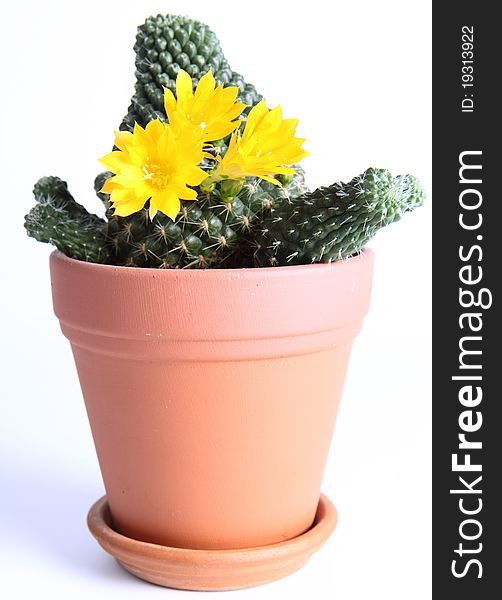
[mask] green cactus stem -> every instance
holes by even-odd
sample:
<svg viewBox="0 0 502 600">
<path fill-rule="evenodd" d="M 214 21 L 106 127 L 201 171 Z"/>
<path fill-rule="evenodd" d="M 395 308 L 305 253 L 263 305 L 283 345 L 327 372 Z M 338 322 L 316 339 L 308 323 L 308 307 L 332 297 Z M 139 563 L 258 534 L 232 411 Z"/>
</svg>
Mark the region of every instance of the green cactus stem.
<svg viewBox="0 0 502 600">
<path fill-rule="evenodd" d="M 105 232 L 106 222 L 95 215 L 91 214 L 81 205 L 77 203 L 69 192 L 66 183 L 57 177 L 44 177 L 38 181 L 33 190 L 37 203 L 25 217 L 25 225 L 28 235 L 39 241 L 52 244 L 67 256 L 80 260 L 98 263 L 107 262 L 107 253 L 105 239 Z"/>
<path fill-rule="evenodd" d="M 419 181 L 411 175 L 393 177 L 387 170 L 370 168 L 347 183 L 337 183 L 294 198 L 266 213 L 256 230 L 254 258 L 257 266 L 274 266 L 330 262 L 346 258 L 358 253 L 380 228 L 398 220 L 406 213 L 422 205 L 424 198 L 424 191 Z"/>
<path fill-rule="evenodd" d="M 217 37 L 206 25 L 182 16 L 168 15 L 151 16 L 139 27 L 134 48 L 136 55 L 136 78 L 135 91 L 127 114 L 124 118 L 120 128 L 124 130 L 131 130 L 136 122 L 143 126 L 153 119 L 165 120 L 163 88 L 168 88 L 175 92 L 175 82 L 177 73 L 180 68 L 191 74 L 195 86 L 198 82 L 199 78 L 211 69 L 217 83 L 239 87 L 239 100 L 251 107 L 261 99 L 253 85 L 246 83 L 241 75 L 231 69 L 223 54 Z"/>
</svg>

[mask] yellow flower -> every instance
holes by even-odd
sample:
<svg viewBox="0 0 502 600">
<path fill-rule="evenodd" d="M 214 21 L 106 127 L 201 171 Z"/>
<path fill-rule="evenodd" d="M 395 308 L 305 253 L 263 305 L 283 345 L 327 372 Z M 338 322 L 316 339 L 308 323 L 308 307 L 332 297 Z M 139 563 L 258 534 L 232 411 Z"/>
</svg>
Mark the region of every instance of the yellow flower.
<svg viewBox="0 0 502 600">
<path fill-rule="evenodd" d="M 116 132 L 115 144 L 120 150 L 111 152 L 100 159 L 101 164 L 116 175 L 106 181 L 101 191 L 109 194 L 117 216 L 127 216 L 142 209 L 147 201 L 150 200 L 149 212 L 152 219 L 158 210 L 174 220 L 180 209 L 180 199 L 193 200 L 197 199 L 197 192 L 189 186 L 197 186 L 207 177 L 207 173 L 198 167 L 203 155 L 201 140 L 192 134 L 190 130 L 184 132 L 181 138 L 175 136 L 173 129 L 159 120 L 153 120 L 147 124 L 145 129 L 136 123 L 133 132 Z"/>
<path fill-rule="evenodd" d="M 191 75 L 180 69 L 176 81 L 176 99 L 170 89 L 164 88 L 164 102 L 166 114 L 170 123 L 181 137 L 189 126 L 193 129 L 195 134 L 200 136 L 202 140 L 207 142 L 218 140 L 225 137 L 237 128 L 241 121 L 234 121 L 242 112 L 246 105 L 236 101 L 238 87 L 224 87 L 222 83 L 217 88 L 211 70 L 201 78 L 194 93 Z"/>
<path fill-rule="evenodd" d="M 223 158 L 217 157 L 219 164 L 211 176 L 211 180 L 232 179 L 237 179 L 249 176 L 256 176 L 280 186 L 280 183 L 270 175 L 283 174 L 294 174 L 296 170 L 285 166 L 298 162 L 308 154 L 301 146 L 305 140 L 294 136 L 298 119 L 282 119 L 282 111 L 280 105 L 269 111 L 263 99 L 250 112 L 242 135 L 237 132 L 232 136 L 228 149 Z"/>
</svg>

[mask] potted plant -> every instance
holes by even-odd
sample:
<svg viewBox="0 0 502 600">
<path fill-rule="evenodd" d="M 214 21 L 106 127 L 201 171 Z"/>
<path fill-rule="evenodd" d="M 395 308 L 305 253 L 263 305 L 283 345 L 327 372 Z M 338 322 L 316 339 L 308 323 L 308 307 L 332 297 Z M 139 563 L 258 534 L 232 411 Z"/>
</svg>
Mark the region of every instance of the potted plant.
<svg viewBox="0 0 502 600">
<path fill-rule="evenodd" d="M 348 182 L 308 191 L 299 162 L 306 154 L 302 139 L 295 137 L 296 119 L 283 119 L 280 106 L 270 110 L 257 91 L 229 66 L 213 33 L 204 25 L 183 17 L 158 15 L 140 25 L 135 47 L 137 82 L 132 102 L 116 136 L 114 149 L 101 159 L 108 171 L 96 177 L 95 188 L 106 208 L 106 219 L 88 213 L 69 193 L 66 183 L 55 177 L 43 177 L 33 188 L 37 204 L 26 217 L 27 234 L 57 247 L 50 260 L 54 307 L 74 355 L 107 494 L 90 509 L 88 524 L 99 543 L 133 574 L 161 585 L 198 590 L 236 589 L 276 579 L 298 569 L 334 530 L 337 512 L 320 487 L 351 346 L 369 306 L 373 258 L 365 243 L 381 228 L 422 204 L 424 193 L 418 179 L 372 168 Z"/>
</svg>

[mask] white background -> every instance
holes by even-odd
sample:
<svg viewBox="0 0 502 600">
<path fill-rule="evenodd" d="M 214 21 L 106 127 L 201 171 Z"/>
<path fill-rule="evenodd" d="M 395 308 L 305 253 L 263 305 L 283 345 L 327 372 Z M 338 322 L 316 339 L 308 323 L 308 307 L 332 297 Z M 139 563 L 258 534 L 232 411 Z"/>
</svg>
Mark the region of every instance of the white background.
<svg viewBox="0 0 502 600">
<path fill-rule="evenodd" d="M 379 234 L 371 244 L 376 254 L 372 307 L 355 345 L 322 490 L 337 504 L 341 520 L 333 536 L 302 570 L 279 582 L 240 592 L 215 593 L 211 598 L 259 599 L 280 598 L 423 600 L 430 597 L 430 304 L 431 230 L 430 159 L 430 3 L 422 0 L 329 2 L 317 1 L 110 1 L 62 2 L 34 0 L 2 3 L 0 19 L 2 220 L 1 287 L 0 556 L 1 586 L 3 598 L 190 598 L 197 595 L 152 586 L 130 576 L 99 548 L 85 527 L 86 511 L 104 492 L 70 350 L 52 313 L 48 267 L 50 248 L 26 237 L 21 220 L 33 203 L 31 188 L 40 175 L 56 174 L 68 181 L 77 199 L 93 210 L 100 210 L 92 190 L 93 177 L 101 170 L 96 158 L 109 151 L 113 134 L 128 106 L 134 83 L 133 46 L 136 26 L 150 14 L 161 12 L 181 13 L 208 23 L 219 37 L 230 64 L 263 92 L 271 106 L 281 102 L 285 116 L 300 118 L 300 131 L 311 154 L 304 162 L 312 187 L 351 177 L 369 166 L 384 166 L 397 173 L 412 172 L 422 179 L 429 192 L 426 206 Z"/>
</svg>

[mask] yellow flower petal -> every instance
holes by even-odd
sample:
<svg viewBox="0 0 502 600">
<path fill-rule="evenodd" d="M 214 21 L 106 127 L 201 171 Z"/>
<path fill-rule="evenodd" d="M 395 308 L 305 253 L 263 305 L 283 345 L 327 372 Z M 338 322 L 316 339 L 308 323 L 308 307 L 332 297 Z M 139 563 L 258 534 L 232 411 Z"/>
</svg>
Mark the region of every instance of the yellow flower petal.
<svg viewBox="0 0 502 600">
<path fill-rule="evenodd" d="M 130 165 L 130 161 L 128 155 L 120 151 L 113 151 L 100 158 L 99 161 L 105 168 L 113 172 L 116 172 Z"/>
<path fill-rule="evenodd" d="M 185 183 L 181 181 L 173 181 L 171 187 L 172 191 L 176 194 L 178 198 L 189 200 L 197 200 L 197 193 L 194 189 L 187 187 Z"/>
<path fill-rule="evenodd" d="M 115 215 L 125 217 L 123 216 L 128 216 L 142 209 L 146 201 L 145 199 L 138 198 L 133 190 L 123 190 L 117 189 L 112 192 L 110 199 L 112 201 Z M 113 200 L 115 196 L 117 200 Z"/>
<path fill-rule="evenodd" d="M 288 136 L 293 136 L 295 132 L 299 120 L 297 119 L 285 119 L 287 120 L 283 120 L 281 130 L 283 135 Z M 304 141 L 306 140 L 301 140 Z"/>
<path fill-rule="evenodd" d="M 133 138 L 133 133 L 126 131 L 115 131 L 115 146 L 121 150 L 126 152 L 127 144 L 132 142 Z"/>
<path fill-rule="evenodd" d="M 137 167 L 128 165 L 127 167 L 123 167 L 119 169 L 119 173 L 114 177 L 114 182 L 124 187 L 129 188 L 134 188 L 138 186 L 144 179 L 144 174 L 142 170 Z"/>
<path fill-rule="evenodd" d="M 214 91 L 215 87 L 215 81 L 214 77 L 212 73 L 212 68 L 206 74 L 201 77 L 198 84 L 194 95 L 197 100 L 202 97 L 206 98 Z"/>
<path fill-rule="evenodd" d="M 163 134 L 157 141 L 156 147 L 156 151 L 159 157 L 166 156 L 173 156 L 176 152 L 175 139 L 170 128 L 166 128 Z"/>
<path fill-rule="evenodd" d="M 188 185 L 195 186 L 199 185 L 207 176 L 207 172 L 200 168 L 193 165 L 187 164 L 183 166 L 183 175 Z"/>
<path fill-rule="evenodd" d="M 265 101 L 262 99 L 259 103 L 252 108 L 248 115 L 245 129 L 243 133 L 243 138 L 246 134 L 249 137 L 259 125 L 261 121 L 268 111 Z"/>
<path fill-rule="evenodd" d="M 105 181 L 102 187 L 99 191 L 102 193 L 109 194 L 113 191 L 113 189 L 117 187 L 117 184 L 112 181 L 114 177 L 111 177 L 106 180 Z"/>
<path fill-rule="evenodd" d="M 162 123 L 158 118 L 147 123 L 145 130 L 148 135 L 152 138 L 152 141 L 156 142 L 164 132 L 164 128 Z"/>
<path fill-rule="evenodd" d="M 174 95 L 170 89 L 164 87 L 164 106 L 166 114 L 170 121 L 172 113 L 174 113 L 176 109 L 176 100 Z"/>
<path fill-rule="evenodd" d="M 225 87 L 221 86 L 217 86 L 221 89 L 221 94 L 224 102 L 230 103 L 231 102 L 235 102 L 238 94 L 239 89 L 235 86 L 231 86 Z"/>
<path fill-rule="evenodd" d="M 178 72 L 176 80 L 176 92 L 178 101 L 185 103 L 191 99 L 193 95 L 193 86 L 192 79 L 188 73 L 181 69 Z"/>
<path fill-rule="evenodd" d="M 167 189 L 158 192 L 151 197 L 150 202 L 151 207 L 155 210 L 157 210 L 174 220 L 178 214 L 181 206 L 179 198 L 176 194 Z"/>
<path fill-rule="evenodd" d="M 264 180 L 269 182 L 275 185 L 279 186 L 281 185 L 279 181 L 273 177 L 272 177 L 265 175 L 260 175 L 259 177 Z"/>
<path fill-rule="evenodd" d="M 242 103 L 235 103 L 233 107 L 227 111 L 226 115 L 225 115 L 227 119 L 232 120 L 236 118 L 242 114 L 246 107 L 246 105 Z M 240 125 L 242 121 L 238 121 L 235 123 L 236 127 Z"/>
</svg>

